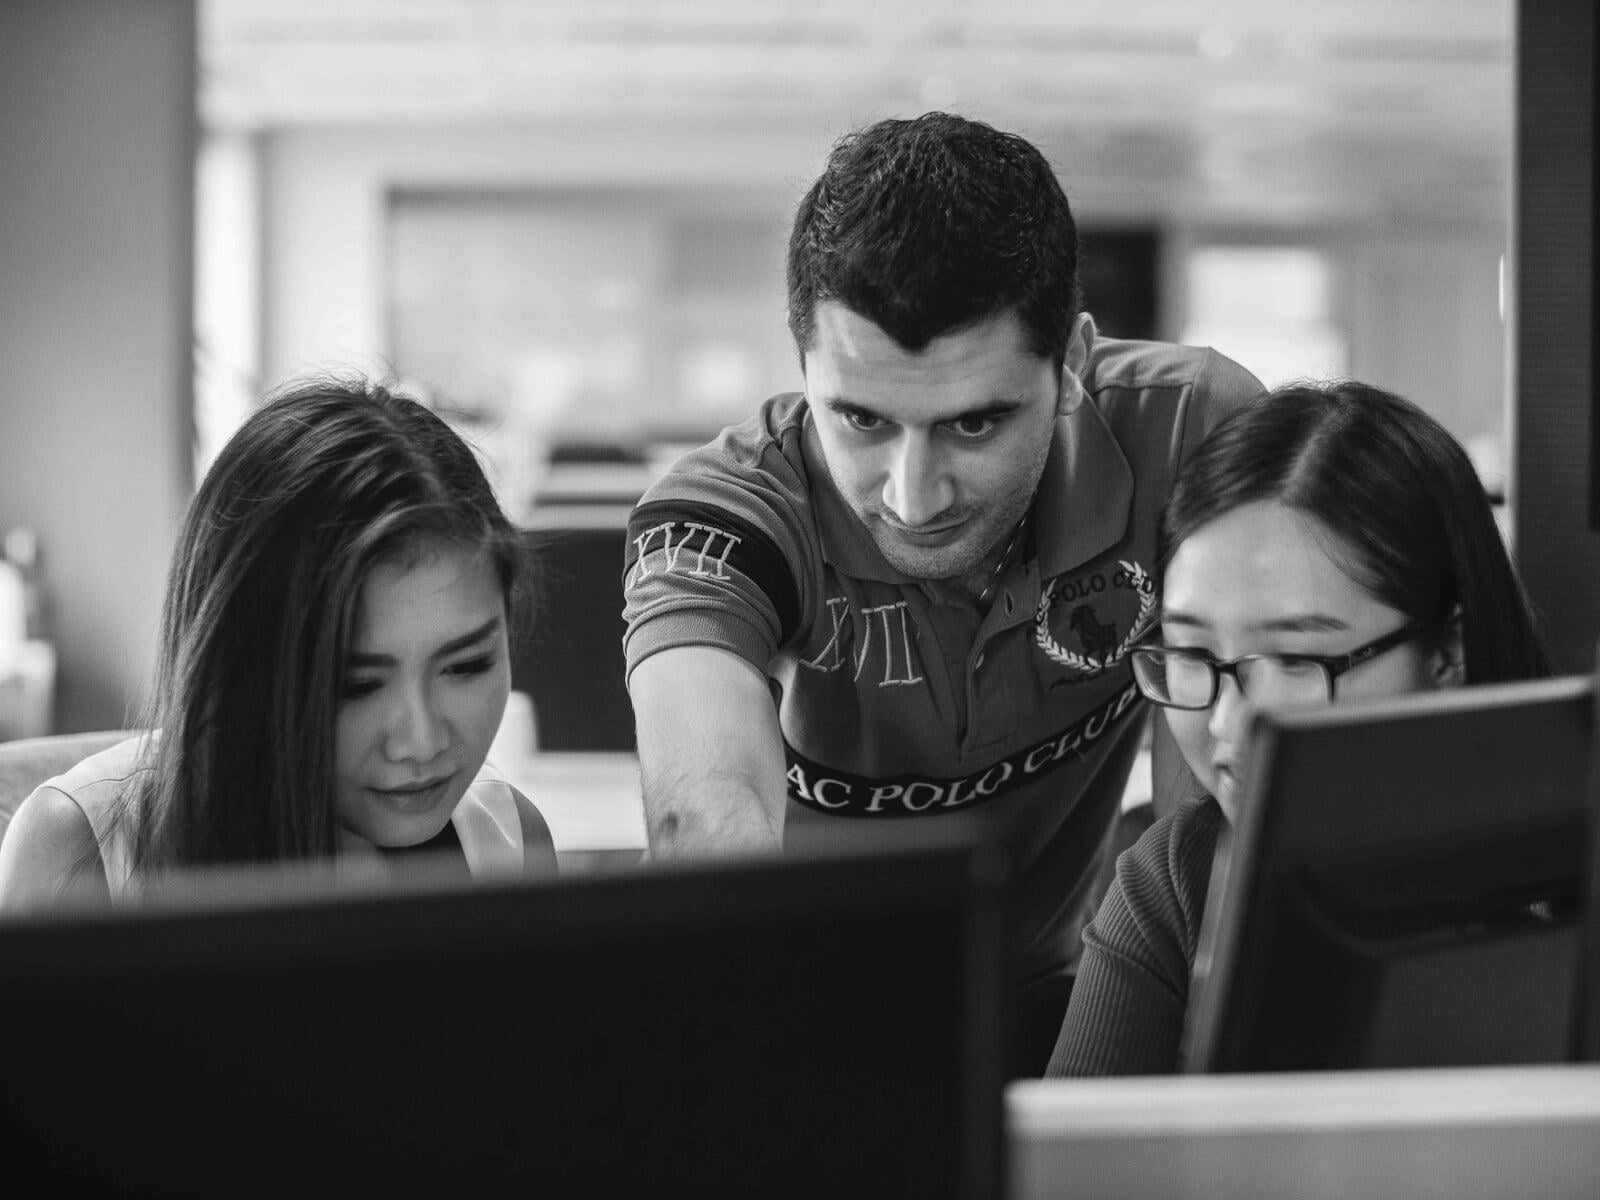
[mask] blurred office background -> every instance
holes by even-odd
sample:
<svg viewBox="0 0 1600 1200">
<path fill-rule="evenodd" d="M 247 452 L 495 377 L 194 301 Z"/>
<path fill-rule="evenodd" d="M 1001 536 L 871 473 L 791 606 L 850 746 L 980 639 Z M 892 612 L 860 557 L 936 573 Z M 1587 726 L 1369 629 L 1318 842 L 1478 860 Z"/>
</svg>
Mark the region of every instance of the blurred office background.
<svg viewBox="0 0 1600 1200">
<path fill-rule="evenodd" d="M 1120 6 L 1043 0 L 198 0 L 22 0 L 0 15 L 0 151 L 10 163 L 0 184 L 0 346 L 12 391 L 0 400 L 0 527 L 32 531 L 48 596 L 58 671 L 49 724 L 61 730 L 122 724 L 146 683 L 166 557 L 183 500 L 217 448 L 263 391 L 307 370 L 353 370 L 395 379 L 437 407 L 482 448 L 506 506 L 547 554 L 544 636 L 521 671 L 602 681 L 540 726 L 552 743 L 600 749 L 630 737 L 620 691 L 620 557 L 626 508 L 668 457 L 800 381 L 784 322 L 783 250 L 791 210 L 839 134 L 863 122 L 943 107 L 1024 133 L 1055 162 L 1082 226 L 1087 303 L 1105 333 L 1212 343 L 1272 383 L 1303 375 L 1351 374 L 1410 395 L 1466 443 L 1515 535 L 1514 234 L 1517 8 L 1513 0 L 1133 0 Z"/>
<path fill-rule="evenodd" d="M 1296 374 L 1350 372 L 1402 390 L 1439 413 L 1497 475 L 1504 452 L 1505 345 L 1501 276 L 1508 235 L 1512 100 L 1510 0 L 1342 4 L 1233 0 L 1217 5 L 932 2 L 577 0 L 211 0 L 202 4 L 198 327 L 215 369 L 197 398 L 205 451 L 260 385 L 329 361 L 394 372 L 477 427 L 495 454 L 508 507 L 530 519 L 546 486 L 567 496 L 578 477 L 551 478 L 550 454 L 649 456 L 657 443 L 699 440 L 800 379 L 783 320 L 782 251 L 792 208 L 839 132 L 879 117 L 948 108 L 1026 133 L 1056 162 L 1084 229 L 1088 301 L 1108 333 L 1213 342 L 1271 381 Z"/>
</svg>

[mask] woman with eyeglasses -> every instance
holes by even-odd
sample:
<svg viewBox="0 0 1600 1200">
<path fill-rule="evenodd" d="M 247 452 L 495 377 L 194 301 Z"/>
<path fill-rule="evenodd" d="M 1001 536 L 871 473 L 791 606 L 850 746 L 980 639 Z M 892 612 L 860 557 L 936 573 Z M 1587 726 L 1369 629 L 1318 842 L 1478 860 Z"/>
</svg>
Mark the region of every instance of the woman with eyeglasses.
<svg viewBox="0 0 1600 1200">
<path fill-rule="evenodd" d="M 1188 766 L 1207 793 L 1157 821 L 1117 862 L 1114 880 L 1085 938 L 1078 976 L 1047 1076 L 1171 1073 L 1177 1069 L 1189 986 L 1217 838 L 1224 821 L 1235 820 L 1250 710 L 1324 704 L 1453 686 L 1548 676 L 1552 669 L 1482 485 L 1464 450 L 1438 423 L 1410 402 L 1371 386 L 1341 381 L 1281 387 L 1217 426 L 1187 463 L 1164 510 L 1159 555 L 1163 601 L 1158 634 L 1130 653 L 1137 684 L 1167 722 Z"/>
</svg>

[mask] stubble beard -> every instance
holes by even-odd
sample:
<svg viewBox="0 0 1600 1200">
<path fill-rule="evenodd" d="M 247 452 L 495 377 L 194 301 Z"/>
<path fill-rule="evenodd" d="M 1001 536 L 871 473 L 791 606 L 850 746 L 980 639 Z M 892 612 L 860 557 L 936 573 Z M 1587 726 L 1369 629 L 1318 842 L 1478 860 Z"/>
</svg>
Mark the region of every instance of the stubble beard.
<svg viewBox="0 0 1600 1200">
<path fill-rule="evenodd" d="M 913 579 L 955 582 L 983 569 L 991 569 L 1032 502 L 1037 483 L 1036 477 L 1032 486 L 1015 494 L 1006 495 L 1002 506 L 968 519 L 976 524 L 952 545 L 924 549 L 907 544 L 894 529 L 875 514 L 858 514 L 869 526 L 875 543 L 886 561 L 898 572 Z"/>
</svg>

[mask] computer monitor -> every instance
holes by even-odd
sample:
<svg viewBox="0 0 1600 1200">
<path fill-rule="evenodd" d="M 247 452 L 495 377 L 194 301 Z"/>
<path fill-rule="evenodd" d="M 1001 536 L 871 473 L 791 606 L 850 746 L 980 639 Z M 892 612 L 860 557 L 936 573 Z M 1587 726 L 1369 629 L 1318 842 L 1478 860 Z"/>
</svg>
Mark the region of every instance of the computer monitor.
<svg viewBox="0 0 1600 1200">
<path fill-rule="evenodd" d="M 1586 871 L 1586 813 L 1594 727 L 1594 681 L 1587 676 L 1456 689 L 1256 718 L 1238 822 L 1220 841 L 1201 929 L 1183 1045 L 1184 1070 L 1202 1072 L 1550 1063 L 1575 1058 L 1574 1025 Z"/>
<path fill-rule="evenodd" d="M 1595 707 L 1594 743 L 1591 764 L 1589 799 L 1589 823 L 1587 832 L 1588 876 L 1588 910 L 1583 936 L 1580 983 L 1577 1001 L 1577 1056 L 1583 1062 L 1600 1063 L 1600 702 Z M 1597 643 L 1595 684 L 1596 696 L 1600 698 L 1600 643 Z"/>
<path fill-rule="evenodd" d="M 973 839 L 909 837 L 906 850 L 644 868 L 565 881 L 463 884 L 434 881 L 383 892 L 238 872 L 179 880 L 134 909 L 63 912 L 0 922 L 0 1160 L 9 1176 L 125 1195 L 383 1194 L 696 1196 L 903 1195 L 987 1198 L 1001 1194 L 1005 865 L 992 848 Z"/>
</svg>

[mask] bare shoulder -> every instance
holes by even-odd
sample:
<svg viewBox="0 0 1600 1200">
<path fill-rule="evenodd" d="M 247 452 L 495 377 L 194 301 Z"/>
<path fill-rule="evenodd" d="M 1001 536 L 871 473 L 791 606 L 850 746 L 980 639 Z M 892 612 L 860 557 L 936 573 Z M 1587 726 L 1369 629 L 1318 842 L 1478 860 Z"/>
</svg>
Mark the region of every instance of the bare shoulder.
<svg viewBox="0 0 1600 1200">
<path fill-rule="evenodd" d="M 22 907 L 53 900 L 71 874 L 87 864 L 99 886 L 104 886 L 104 871 L 99 859 L 98 845 L 87 815 L 73 798 L 56 787 L 41 786 L 20 804 L 0 843 L 0 908 Z"/>
<path fill-rule="evenodd" d="M 528 797 L 515 787 L 510 788 L 516 804 L 522 832 L 525 871 L 536 874 L 554 874 L 557 869 L 557 860 L 552 836 L 547 822 L 543 815 Z"/>
</svg>

